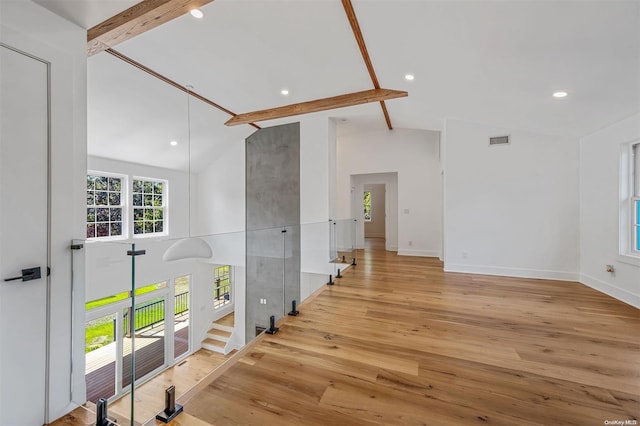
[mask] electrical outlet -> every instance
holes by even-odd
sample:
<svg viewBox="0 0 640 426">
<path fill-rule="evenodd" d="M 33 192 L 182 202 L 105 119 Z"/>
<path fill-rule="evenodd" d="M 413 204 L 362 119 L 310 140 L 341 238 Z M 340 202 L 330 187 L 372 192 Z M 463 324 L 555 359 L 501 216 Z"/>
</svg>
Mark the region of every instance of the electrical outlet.
<svg viewBox="0 0 640 426">
<path fill-rule="evenodd" d="M 408 243 L 409 246 L 412 246 L 413 244 L 412 240 L 411 242 L 410 240 Z"/>
<path fill-rule="evenodd" d="M 463 259 L 467 259 L 469 254 L 468 251 L 463 251 L 462 253 L 462 257 Z"/>
</svg>

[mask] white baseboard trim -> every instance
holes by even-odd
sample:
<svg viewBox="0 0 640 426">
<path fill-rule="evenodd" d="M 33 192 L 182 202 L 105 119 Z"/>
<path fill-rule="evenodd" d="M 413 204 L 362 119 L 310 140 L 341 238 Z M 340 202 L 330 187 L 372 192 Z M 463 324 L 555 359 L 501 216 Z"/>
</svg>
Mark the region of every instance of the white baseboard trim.
<svg viewBox="0 0 640 426">
<path fill-rule="evenodd" d="M 369 233 L 365 233 L 365 238 L 384 238 L 385 236 L 385 234 Z"/>
<path fill-rule="evenodd" d="M 387 251 L 398 251 L 398 246 L 396 245 L 389 245 Z"/>
<path fill-rule="evenodd" d="M 409 256 L 432 257 L 438 257 L 441 255 L 439 251 L 435 250 L 425 250 L 405 249 L 399 249 L 397 254 L 400 256 Z"/>
<path fill-rule="evenodd" d="M 596 290 L 635 307 L 640 309 L 640 294 L 634 294 L 627 290 L 601 280 L 586 274 L 580 274 L 580 278 L 579 281 L 583 284 Z"/>
<path fill-rule="evenodd" d="M 525 278 L 543 279 L 565 281 L 579 281 L 579 273 L 575 272 L 553 271 L 545 270 L 527 269 L 503 267 L 475 265 L 451 264 L 445 263 L 444 268 L 444 272 L 454 272 L 487 275 L 507 276 Z"/>
</svg>

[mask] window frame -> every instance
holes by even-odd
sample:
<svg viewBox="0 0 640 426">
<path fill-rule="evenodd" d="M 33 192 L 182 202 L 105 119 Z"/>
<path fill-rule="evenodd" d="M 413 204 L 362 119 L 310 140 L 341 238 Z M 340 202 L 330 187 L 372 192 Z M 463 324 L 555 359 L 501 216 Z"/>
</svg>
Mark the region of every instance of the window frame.
<svg viewBox="0 0 640 426">
<path fill-rule="evenodd" d="M 169 228 L 168 213 L 169 207 L 168 203 L 169 183 L 167 179 L 143 177 L 135 175 L 131 177 L 130 193 L 132 195 L 128 198 L 130 202 L 130 206 L 128 210 L 131 224 L 130 231 L 130 237 L 135 238 L 146 238 L 161 237 L 169 235 Z M 161 183 L 163 188 L 162 197 L 162 204 L 160 207 L 156 206 L 138 206 L 134 205 L 134 196 L 139 193 L 134 191 L 134 181 L 150 182 L 153 183 Z M 162 209 L 162 218 L 163 230 L 160 232 L 155 232 L 136 234 L 135 231 L 135 223 L 136 221 L 134 213 L 135 209 L 141 209 L 145 210 L 150 209 Z M 143 223 L 146 222 L 143 218 Z M 144 192 L 140 193 L 144 195 Z"/>
<path fill-rule="evenodd" d="M 85 237 L 88 242 L 99 241 L 105 241 L 126 240 L 129 234 L 128 225 L 127 203 L 128 197 L 128 176 L 124 174 L 91 170 L 87 170 L 85 179 L 87 180 L 90 176 L 112 178 L 118 178 L 121 180 L 120 197 L 120 203 L 117 207 L 122 209 L 121 218 L 121 234 L 119 235 L 97 236 L 97 230 L 96 232 L 96 236 L 92 237 L 86 236 L 86 229 L 89 222 L 87 221 L 88 209 L 92 208 L 96 209 L 100 207 L 94 203 L 91 207 L 88 203 L 85 203 Z M 108 203 L 106 208 L 112 208 Z M 85 194 L 89 189 L 85 187 Z M 97 216 L 97 212 L 93 213 Z M 97 224 L 97 220 L 93 222 Z"/>
<path fill-rule="evenodd" d="M 640 267 L 640 250 L 638 250 L 637 231 L 637 216 L 638 202 L 640 199 L 640 158 L 640 139 L 636 139 L 620 144 L 619 185 L 619 252 L 616 261 Z"/>
<path fill-rule="evenodd" d="M 640 258 L 640 242 L 638 236 L 640 225 L 640 149 L 640 141 L 635 141 L 629 144 L 629 218 L 628 222 L 630 234 L 628 252 L 629 254 Z"/>
<path fill-rule="evenodd" d="M 214 267 L 213 280 L 213 292 L 214 290 L 213 298 L 214 310 L 218 310 L 232 304 L 233 300 L 232 298 L 233 278 L 233 269 L 231 265 L 218 265 Z M 227 284 L 219 285 L 221 284 L 217 283 L 220 278 L 220 275 L 218 275 L 218 271 L 224 269 L 222 268 L 227 268 L 227 273 L 222 276 L 226 276 Z M 215 295 L 216 290 L 220 291 L 219 290 L 228 286 L 228 291 Z M 223 297 L 223 303 L 217 304 L 221 296 Z M 226 293 L 229 296 L 225 301 L 224 296 Z"/>
</svg>

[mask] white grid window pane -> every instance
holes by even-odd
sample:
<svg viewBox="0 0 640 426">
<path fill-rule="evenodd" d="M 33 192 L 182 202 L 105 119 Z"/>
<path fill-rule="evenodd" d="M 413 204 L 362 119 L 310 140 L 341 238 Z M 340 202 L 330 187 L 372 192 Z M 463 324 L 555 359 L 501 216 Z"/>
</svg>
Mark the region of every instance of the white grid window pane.
<svg viewBox="0 0 640 426">
<path fill-rule="evenodd" d="M 133 229 L 134 235 L 166 233 L 166 224 L 165 220 L 166 212 L 166 197 L 167 181 L 146 180 L 137 178 L 133 180 L 132 190 L 133 210 Z"/>
<path fill-rule="evenodd" d="M 91 174 L 87 176 L 87 199 L 86 234 L 87 238 L 100 238 L 118 236 L 123 236 L 123 209 L 124 205 L 123 194 L 124 177 L 107 176 L 96 174 Z"/>
</svg>

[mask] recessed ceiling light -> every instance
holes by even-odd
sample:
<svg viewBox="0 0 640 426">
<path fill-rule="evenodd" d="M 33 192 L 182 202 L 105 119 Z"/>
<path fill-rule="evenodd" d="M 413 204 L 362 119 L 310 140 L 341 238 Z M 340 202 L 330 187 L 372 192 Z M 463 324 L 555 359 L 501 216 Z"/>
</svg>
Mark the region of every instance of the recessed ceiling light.
<svg viewBox="0 0 640 426">
<path fill-rule="evenodd" d="M 280 93 L 281 93 L 281 95 L 285 96 L 289 95 L 289 90 L 287 89 L 282 89 Z"/>
<path fill-rule="evenodd" d="M 175 140 L 171 140 L 173 141 L 170 141 L 170 145 L 173 146 L 177 146 L 178 144 L 179 143 Z"/>
<path fill-rule="evenodd" d="M 404 76 L 405 80 L 409 81 L 413 81 L 415 78 L 416 77 L 412 74 L 407 74 Z"/>
<path fill-rule="evenodd" d="M 562 91 L 558 91 L 553 93 L 553 97 L 558 98 L 563 98 L 567 96 L 569 94 L 566 92 Z"/>
<path fill-rule="evenodd" d="M 204 18 L 203 17 L 204 15 L 202 11 L 201 10 L 196 8 L 196 9 L 191 10 L 190 13 L 192 16 L 198 19 Z"/>
</svg>

